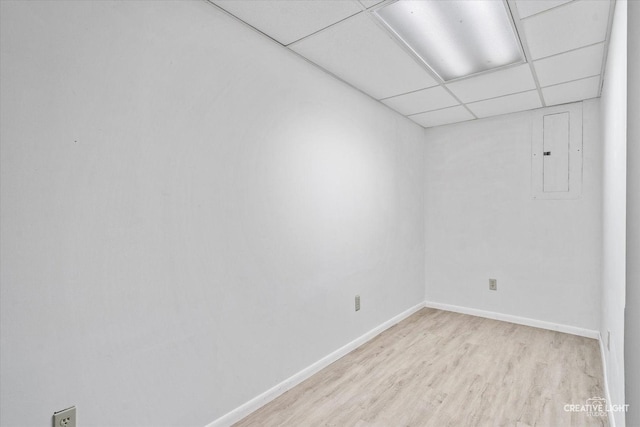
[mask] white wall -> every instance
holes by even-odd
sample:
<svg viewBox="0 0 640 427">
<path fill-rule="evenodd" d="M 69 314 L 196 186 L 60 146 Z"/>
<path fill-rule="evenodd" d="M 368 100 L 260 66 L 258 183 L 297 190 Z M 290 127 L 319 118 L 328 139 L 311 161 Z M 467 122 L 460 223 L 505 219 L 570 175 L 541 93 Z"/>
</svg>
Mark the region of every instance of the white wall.
<svg viewBox="0 0 640 427">
<path fill-rule="evenodd" d="M 640 261 L 640 124 L 638 120 L 640 116 L 640 61 L 640 2 L 628 2 L 627 19 L 628 26 L 627 45 L 627 115 L 628 119 L 627 128 L 627 189 L 626 272 L 626 301 L 624 335 L 625 399 L 630 408 L 626 416 L 626 423 L 630 426 L 640 426 Z"/>
<path fill-rule="evenodd" d="M 606 342 L 608 330 L 611 334 L 610 351 L 605 351 L 610 397 L 614 404 L 624 404 L 624 317 L 625 295 L 626 175 L 626 96 L 627 86 L 626 82 L 627 20 L 626 13 L 627 5 L 626 1 L 617 1 L 615 7 L 613 24 L 605 72 L 601 103 L 602 136 L 604 145 L 603 162 L 603 237 L 602 311 L 601 334 Z M 624 414 L 618 411 L 614 416 L 617 427 L 624 426 Z"/>
<path fill-rule="evenodd" d="M 76 404 L 81 425 L 203 426 L 424 298 L 423 129 L 322 72 L 204 2 L 92 1 L 1 2 L 1 69 L 1 378 L 0 425 L 49 426 L 52 412 Z M 362 311 L 354 313 L 353 295 L 362 296 Z"/>
<path fill-rule="evenodd" d="M 583 101 L 583 181 L 582 196 L 575 200 L 533 200 L 531 186 L 531 148 L 533 111 L 441 127 L 427 130 L 425 185 L 426 230 L 426 300 L 430 301 L 528 318 L 596 331 L 599 325 L 601 249 L 601 146 L 599 138 L 597 100 Z M 489 291 L 488 278 L 497 278 L 498 291 Z"/>
</svg>

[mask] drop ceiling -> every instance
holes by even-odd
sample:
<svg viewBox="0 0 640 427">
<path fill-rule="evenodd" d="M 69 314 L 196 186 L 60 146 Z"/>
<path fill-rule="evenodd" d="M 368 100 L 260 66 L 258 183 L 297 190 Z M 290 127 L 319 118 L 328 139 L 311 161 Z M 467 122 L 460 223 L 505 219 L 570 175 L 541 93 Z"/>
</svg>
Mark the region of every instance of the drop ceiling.
<svg viewBox="0 0 640 427">
<path fill-rule="evenodd" d="M 426 128 L 436 126 L 583 100 L 600 96 L 614 0 L 499 0 L 511 15 L 525 55 L 526 62 L 446 82 L 421 61 L 376 18 L 373 12 L 397 0 L 208 0 L 213 4 L 336 77 L 379 101 Z"/>
</svg>

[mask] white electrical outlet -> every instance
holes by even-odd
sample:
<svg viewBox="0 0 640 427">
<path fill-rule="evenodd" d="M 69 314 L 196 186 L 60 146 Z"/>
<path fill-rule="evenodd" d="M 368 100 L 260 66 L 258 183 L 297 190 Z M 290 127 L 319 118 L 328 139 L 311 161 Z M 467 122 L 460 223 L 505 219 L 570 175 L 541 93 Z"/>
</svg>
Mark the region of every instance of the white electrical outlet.
<svg viewBox="0 0 640 427">
<path fill-rule="evenodd" d="M 497 279 L 489 279 L 489 289 L 492 290 L 496 291 L 497 289 Z"/>
<path fill-rule="evenodd" d="M 360 309 L 360 297 L 361 296 L 357 295 L 355 297 L 355 311 L 359 311 Z"/>
<path fill-rule="evenodd" d="M 76 410 L 75 406 L 56 412 L 54 412 L 53 417 L 53 427 L 76 427 Z"/>
</svg>

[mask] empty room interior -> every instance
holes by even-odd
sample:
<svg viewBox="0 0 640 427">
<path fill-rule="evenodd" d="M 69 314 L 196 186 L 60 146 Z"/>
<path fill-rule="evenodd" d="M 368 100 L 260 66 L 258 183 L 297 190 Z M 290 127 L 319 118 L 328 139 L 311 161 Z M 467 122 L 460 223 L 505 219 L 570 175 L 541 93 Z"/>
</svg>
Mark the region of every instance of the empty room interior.
<svg viewBox="0 0 640 427">
<path fill-rule="evenodd" d="M 0 423 L 1 427 L 162 426 L 519 426 L 640 426 L 640 64 L 640 2 L 620 0 L 0 0 L 0 292 Z"/>
</svg>

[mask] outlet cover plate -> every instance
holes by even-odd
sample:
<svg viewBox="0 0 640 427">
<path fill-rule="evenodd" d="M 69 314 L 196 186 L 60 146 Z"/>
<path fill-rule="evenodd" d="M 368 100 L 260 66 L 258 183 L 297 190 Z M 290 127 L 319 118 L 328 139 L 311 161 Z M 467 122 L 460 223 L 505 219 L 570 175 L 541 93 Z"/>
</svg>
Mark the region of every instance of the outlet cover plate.
<svg viewBox="0 0 640 427">
<path fill-rule="evenodd" d="M 56 412 L 54 412 L 53 417 L 53 427 L 76 427 L 76 410 L 75 406 Z"/>
</svg>

